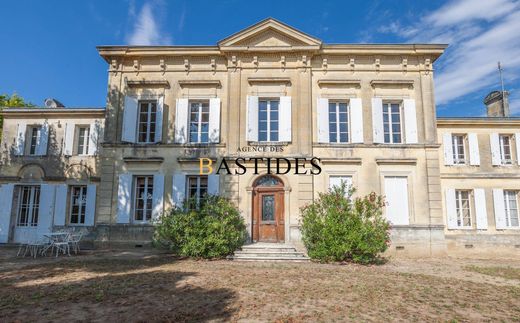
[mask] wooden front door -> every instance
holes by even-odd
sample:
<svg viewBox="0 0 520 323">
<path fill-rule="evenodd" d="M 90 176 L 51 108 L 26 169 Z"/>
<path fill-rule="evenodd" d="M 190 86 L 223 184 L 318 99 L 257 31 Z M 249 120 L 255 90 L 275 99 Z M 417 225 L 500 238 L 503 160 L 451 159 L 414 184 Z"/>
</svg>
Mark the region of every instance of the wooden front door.
<svg viewBox="0 0 520 323">
<path fill-rule="evenodd" d="M 284 191 L 283 184 L 277 179 L 270 176 L 270 181 L 257 181 L 260 183 L 253 189 L 253 241 L 257 242 L 284 242 L 285 225 L 284 218 Z"/>
</svg>

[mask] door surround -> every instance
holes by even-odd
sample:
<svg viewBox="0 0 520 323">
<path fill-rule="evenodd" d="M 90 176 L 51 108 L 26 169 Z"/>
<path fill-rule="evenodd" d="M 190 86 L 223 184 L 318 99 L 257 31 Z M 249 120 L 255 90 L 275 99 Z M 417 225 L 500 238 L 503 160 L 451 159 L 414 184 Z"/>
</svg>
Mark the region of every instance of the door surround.
<svg viewBox="0 0 520 323">
<path fill-rule="evenodd" d="M 255 179 L 252 186 L 251 231 L 252 242 L 270 242 L 277 243 L 285 242 L 286 229 L 285 212 L 285 207 L 286 189 L 281 179 L 273 175 L 262 175 Z M 263 217 L 272 215 L 272 220 L 267 220 Z M 272 209 L 264 210 L 264 205 L 268 207 L 272 206 Z"/>
</svg>

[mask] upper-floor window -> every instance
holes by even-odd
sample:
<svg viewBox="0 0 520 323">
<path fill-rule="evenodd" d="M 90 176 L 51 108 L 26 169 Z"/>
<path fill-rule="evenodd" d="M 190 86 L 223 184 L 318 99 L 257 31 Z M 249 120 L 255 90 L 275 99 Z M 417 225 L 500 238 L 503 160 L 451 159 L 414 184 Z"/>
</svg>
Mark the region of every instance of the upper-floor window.
<svg viewBox="0 0 520 323">
<path fill-rule="evenodd" d="M 134 222 L 147 222 L 151 220 L 153 204 L 153 176 L 135 176 L 134 193 Z"/>
<path fill-rule="evenodd" d="M 195 209 L 199 207 L 203 201 L 204 198 L 208 192 L 208 176 L 188 176 L 187 181 L 187 191 L 188 205 L 189 209 Z"/>
<path fill-rule="evenodd" d="M 471 194 L 471 190 L 456 190 L 455 193 L 456 215 L 457 215 L 457 227 L 466 228 L 470 228 L 472 225 L 471 213 L 472 215 L 471 206 L 471 199 L 470 201 Z"/>
<path fill-rule="evenodd" d="M 260 99 L 259 101 L 258 110 L 259 114 L 258 121 L 259 122 L 258 127 L 259 132 L 258 135 L 258 140 L 266 142 L 273 141 L 278 141 L 279 137 L 279 100 L 271 99 Z"/>
<path fill-rule="evenodd" d="M 466 151 L 465 146 L 466 140 L 466 136 L 461 134 L 456 134 L 452 135 L 452 143 L 453 159 L 453 163 L 456 164 L 466 164 Z"/>
<path fill-rule="evenodd" d="M 336 143 L 344 143 L 349 142 L 349 125 L 348 106 L 347 102 L 329 102 L 329 142 Z"/>
<path fill-rule="evenodd" d="M 155 101 L 139 101 L 138 120 L 138 143 L 150 143 L 155 141 L 156 121 L 157 106 L 157 102 Z"/>
<path fill-rule="evenodd" d="M 80 155 L 87 155 L 88 153 L 89 147 L 89 143 L 90 127 L 84 126 L 80 126 L 76 129 L 78 130 L 77 149 L 77 154 Z"/>
<path fill-rule="evenodd" d="M 85 219 L 87 200 L 87 186 L 71 186 L 70 194 L 69 222 L 71 224 L 85 224 Z"/>
<path fill-rule="evenodd" d="M 499 135 L 500 150 L 500 154 L 501 162 L 504 165 L 508 165 L 512 164 L 512 147 L 511 149 L 512 136 L 510 135 Z"/>
<path fill-rule="evenodd" d="M 36 155 L 37 151 L 37 147 L 40 140 L 41 130 L 40 132 L 41 127 L 37 126 L 31 126 L 33 127 L 29 127 L 30 140 L 29 141 L 29 155 Z"/>
<path fill-rule="evenodd" d="M 190 102 L 189 110 L 189 141 L 192 143 L 209 143 L 209 101 L 202 101 L 200 102 Z"/>
<path fill-rule="evenodd" d="M 398 103 L 387 103 L 383 102 L 383 123 L 384 139 L 384 143 L 402 143 L 402 128 L 401 105 Z"/>
<path fill-rule="evenodd" d="M 505 217 L 507 227 L 519 227 L 518 204 L 518 191 L 508 190 L 504 190 Z"/>
</svg>

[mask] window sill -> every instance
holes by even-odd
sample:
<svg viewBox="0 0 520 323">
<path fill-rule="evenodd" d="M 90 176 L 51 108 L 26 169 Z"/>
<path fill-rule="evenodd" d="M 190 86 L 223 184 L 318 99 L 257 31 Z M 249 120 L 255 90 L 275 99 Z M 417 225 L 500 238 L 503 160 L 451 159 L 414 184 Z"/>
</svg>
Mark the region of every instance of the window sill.
<svg viewBox="0 0 520 323">
<path fill-rule="evenodd" d="M 288 146 L 291 142 L 270 141 L 269 142 L 259 141 L 248 141 L 248 145 L 251 146 Z"/>
</svg>

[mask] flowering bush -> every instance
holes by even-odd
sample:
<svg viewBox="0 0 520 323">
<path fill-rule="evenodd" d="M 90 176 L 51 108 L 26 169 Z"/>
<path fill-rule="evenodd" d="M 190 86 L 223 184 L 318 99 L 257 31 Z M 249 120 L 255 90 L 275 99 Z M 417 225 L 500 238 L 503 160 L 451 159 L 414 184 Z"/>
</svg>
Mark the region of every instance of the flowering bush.
<svg viewBox="0 0 520 323">
<path fill-rule="evenodd" d="M 318 199 L 301 209 L 302 217 L 301 221 L 302 239 L 308 251 L 309 257 L 322 262 L 341 261 L 351 261 L 364 264 L 374 262 L 378 259 L 380 254 L 388 248 L 389 240 L 389 224 L 382 214 L 384 198 L 373 193 L 364 197 L 352 198 L 355 189 L 348 190 L 345 184 L 330 190 L 326 193 L 320 193 Z"/>
<path fill-rule="evenodd" d="M 222 258 L 232 253 L 238 248 L 243 245 L 246 239 L 246 227 L 243 219 L 238 210 L 231 202 L 224 198 L 219 196 L 213 196 L 207 195 L 199 209 L 173 208 L 169 213 L 162 216 L 157 224 L 154 235 L 154 245 L 168 248 L 177 255 L 198 258 Z"/>
</svg>

